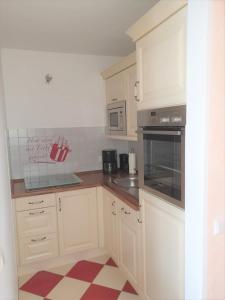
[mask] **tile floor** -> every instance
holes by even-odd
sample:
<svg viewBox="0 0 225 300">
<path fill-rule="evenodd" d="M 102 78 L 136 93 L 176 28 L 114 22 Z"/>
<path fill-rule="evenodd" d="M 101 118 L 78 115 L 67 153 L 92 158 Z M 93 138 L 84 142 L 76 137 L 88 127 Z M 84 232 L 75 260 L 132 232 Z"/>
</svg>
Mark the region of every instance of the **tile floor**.
<svg viewBox="0 0 225 300">
<path fill-rule="evenodd" d="M 112 259 L 107 256 L 102 256 L 94 259 L 80 261 L 73 265 L 68 265 L 55 268 L 45 271 L 46 270 L 40 271 L 33 275 L 27 275 L 19 278 L 19 285 L 20 289 L 19 294 L 19 300 L 101 300 L 138 300 L 140 299 L 136 292 L 120 271 Z"/>
</svg>

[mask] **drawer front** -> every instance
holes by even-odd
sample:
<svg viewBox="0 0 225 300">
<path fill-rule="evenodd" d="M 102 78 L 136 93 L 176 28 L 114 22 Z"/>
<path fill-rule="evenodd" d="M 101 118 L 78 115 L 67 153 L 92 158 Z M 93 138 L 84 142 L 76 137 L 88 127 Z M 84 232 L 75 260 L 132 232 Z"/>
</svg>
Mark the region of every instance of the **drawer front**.
<svg viewBox="0 0 225 300">
<path fill-rule="evenodd" d="M 55 206 L 56 205 L 55 198 L 55 194 L 46 194 L 44 195 L 40 195 L 36 196 L 19 198 L 15 199 L 16 203 L 16 211 L 23 211 L 27 210 L 40 208 L 45 207 Z"/>
<path fill-rule="evenodd" d="M 17 212 L 17 223 L 18 233 L 19 237 L 26 237 L 49 233 L 55 233 L 57 232 L 56 211 L 56 207 L 47 207 L 49 208 L 44 208 L 32 210 L 27 211 Z"/>
<path fill-rule="evenodd" d="M 46 235 L 40 235 L 29 238 L 24 238 L 19 240 L 20 261 L 21 265 L 30 263 L 40 261 L 58 256 L 58 246 L 57 235 L 55 234 L 48 234 Z"/>
</svg>

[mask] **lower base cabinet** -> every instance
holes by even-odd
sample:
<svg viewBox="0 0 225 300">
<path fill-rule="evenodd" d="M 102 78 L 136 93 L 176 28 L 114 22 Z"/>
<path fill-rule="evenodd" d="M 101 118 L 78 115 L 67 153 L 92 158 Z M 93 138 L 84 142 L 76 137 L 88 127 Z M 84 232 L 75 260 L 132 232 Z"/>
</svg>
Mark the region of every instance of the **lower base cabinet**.
<svg viewBox="0 0 225 300">
<path fill-rule="evenodd" d="M 143 281 L 145 298 L 148 300 L 179 300 L 184 299 L 184 211 L 158 198 L 143 191 L 140 191 L 140 197 L 142 209 L 143 229 L 142 237 L 143 259 Z"/>
<path fill-rule="evenodd" d="M 57 194 L 58 225 L 59 237 L 59 243 L 60 255 L 65 255 L 75 253 L 81 251 L 92 249 L 98 247 L 98 216 L 97 195 L 96 188 L 89 188 L 87 189 L 82 189 L 68 192 L 64 192 Z"/>
<path fill-rule="evenodd" d="M 105 247 L 108 252 L 115 262 L 118 264 L 119 253 L 118 242 L 119 244 L 118 235 L 118 200 L 113 194 L 108 191 L 104 189 L 103 190 L 103 206 L 104 228 L 104 239 Z"/>
</svg>

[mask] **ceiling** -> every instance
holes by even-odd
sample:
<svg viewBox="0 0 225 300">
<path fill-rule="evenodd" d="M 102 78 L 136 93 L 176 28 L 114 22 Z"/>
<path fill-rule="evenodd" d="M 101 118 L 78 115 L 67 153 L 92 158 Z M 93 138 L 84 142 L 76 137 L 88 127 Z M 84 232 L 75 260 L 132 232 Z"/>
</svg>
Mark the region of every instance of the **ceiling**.
<svg viewBox="0 0 225 300">
<path fill-rule="evenodd" d="M 134 50 L 134 45 L 131 40 L 125 33 L 128 28 L 155 4 L 159 0 L 0 0 L 0 25 L 1 47 L 35 50 L 90 54 L 102 55 L 123 56 Z"/>
</svg>

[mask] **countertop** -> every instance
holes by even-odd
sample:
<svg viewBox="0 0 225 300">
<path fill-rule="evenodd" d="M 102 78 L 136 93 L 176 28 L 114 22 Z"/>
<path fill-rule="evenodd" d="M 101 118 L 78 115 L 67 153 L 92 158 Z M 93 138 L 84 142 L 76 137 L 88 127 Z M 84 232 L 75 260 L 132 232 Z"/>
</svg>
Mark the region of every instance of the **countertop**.
<svg viewBox="0 0 225 300">
<path fill-rule="evenodd" d="M 25 190 L 24 179 L 14 180 L 11 181 L 11 188 L 12 198 L 14 199 L 18 198 L 52 193 L 56 193 L 93 187 L 102 186 L 111 192 L 121 200 L 134 209 L 139 211 L 139 206 L 138 193 L 135 193 L 132 195 L 112 182 L 112 178 L 116 178 L 127 177 L 128 173 L 120 172 L 111 176 L 103 174 L 102 171 L 90 171 L 88 172 L 75 173 L 79 176 L 82 181 L 81 183 L 72 185 L 63 186 L 55 187 L 51 187 L 34 190 Z"/>
</svg>

